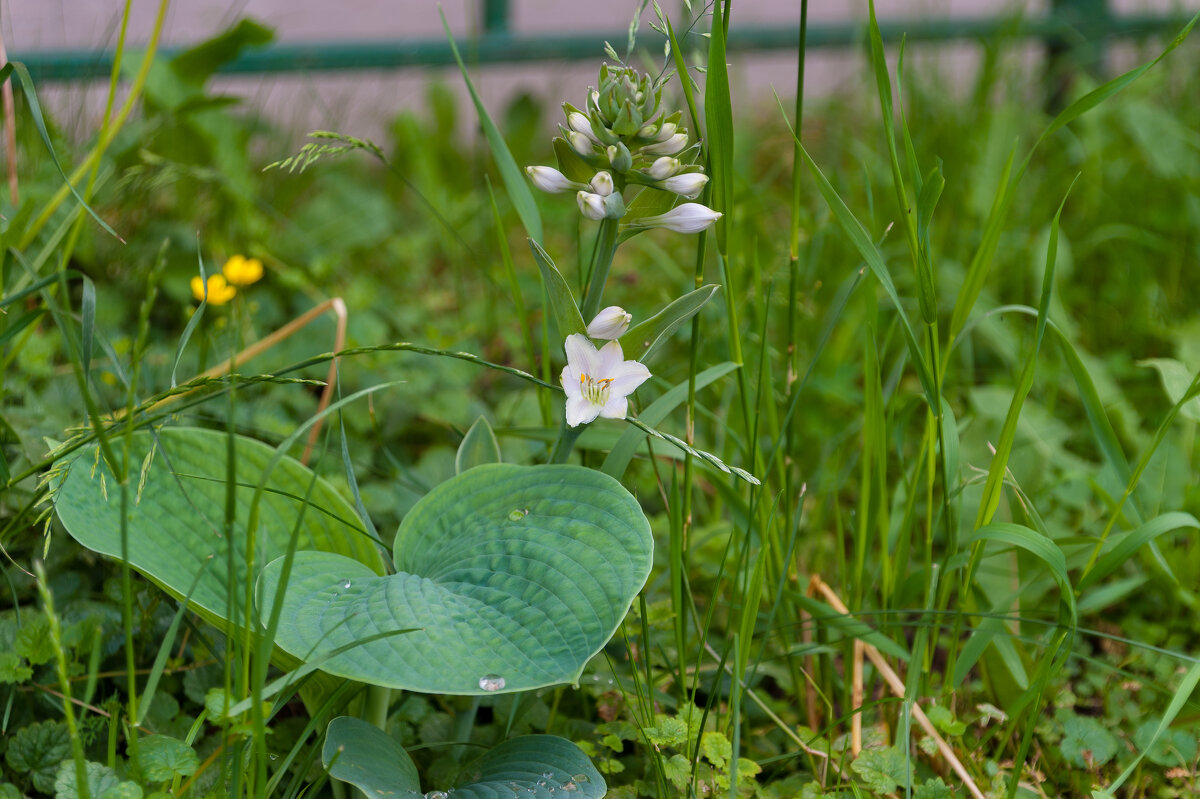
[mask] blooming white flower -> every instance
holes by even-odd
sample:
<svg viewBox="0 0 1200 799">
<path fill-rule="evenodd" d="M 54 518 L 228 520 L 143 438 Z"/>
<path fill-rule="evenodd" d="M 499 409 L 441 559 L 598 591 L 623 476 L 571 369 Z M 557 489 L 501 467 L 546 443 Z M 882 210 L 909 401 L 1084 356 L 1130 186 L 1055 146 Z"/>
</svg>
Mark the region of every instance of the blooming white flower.
<svg viewBox="0 0 1200 799">
<path fill-rule="evenodd" d="M 602 220 L 607 217 L 607 209 L 604 202 L 604 197 L 599 194 L 589 192 L 584 190 L 577 191 L 577 202 L 581 212 L 586 218 L 597 221 Z"/>
<path fill-rule="evenodd" d="M 624 360 L 622 350 L 618 342 L 610 341 L 598 351 L 585 335 L 573 334 L 567 337 L 565 344 L 567 363 L 561 374 L 561 381 L 566 394 L 566 421 L 570 428 L 591 422 L 599 417 L 623 419 L 628 410 L 628 395 L 650 377 L 650 371 L 641 362 Z"/>
<path fill-rule="evenodd" d="M 723 215 L 699 203 L 684 203 L 663 214 L 634 220 L 630 224 L 645 228 L 664 228 L 682 233 L 695 233 L 707 228 Z"/>
<path fill-rule="evenodd" d="M 587 327 L 587 334 L 592 338 L 606 340 L 615 340 L 624 334 L 629 327 L 632 319 L 632 315 L 619 306 L 609 306 L 599 312 Z"/>
<path fill-rule="evenodd" d="M 647 172 L 650 177 L 655 180 L 662 180 L 676 174 L 681 167 L 681 163 L 678 159 L 671 156 L 661 156 L 653 162 Z"/>
<path fill-rule="evenodd" d="M 590 180 L 590 186 L 594 193 L 598 194 L 604 197 L 611 195 L 615 189 L 615 185 L 610 173 L 606 171 L 600 171 Z"/>
<path fill-rule="evenodd" d="M 641 147 L 641 152 L 646 155 L 657 154 L 661 154 L 672 155 L 680 152 L 686 148 L 688 141 L 687 135 L 683 133 L 676 133 L 662 141 Z"/>
<path fill-rule="evenodd" d="M 526 172 L 536 187 L 543 191 L 550 193 L 559 193 L 586 188 L 586 185 L 569 179 L 557 169 L 546 166 L 527 166 Z"/>
<path fill-rule="evenodd" d="M 693 199 L 699 196 L 709 179 L 707 175 L 696 172 L 671 176 L 665 179 L 660 184 L 662 188 L 688 199 Z"/>
</svg>

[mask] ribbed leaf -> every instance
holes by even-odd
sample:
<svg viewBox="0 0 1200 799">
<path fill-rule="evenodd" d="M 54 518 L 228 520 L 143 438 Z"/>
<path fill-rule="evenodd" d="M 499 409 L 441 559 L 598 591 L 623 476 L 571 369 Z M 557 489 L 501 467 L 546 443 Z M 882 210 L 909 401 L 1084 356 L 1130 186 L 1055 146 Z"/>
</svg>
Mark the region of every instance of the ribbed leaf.
<svg viewBox="0 0 1200 799">
<path fill-rule="evenodd" d="M 426 796 L 445 795 L 452 790 L 458 799 L 550 799 L 557 793 L 576 799 L 601 799 L 607 791 L 606 783 L 586 755 L 572 742 L 553 735 L 526 735 L 503 742 L 465 769 L 465 783 L 431 790 Z M 349 717 L 339 717 L 330 722 L 322 754 L 323 762 L 333 777 L 351 783 L 370 796 L 421 795 L 418 772 L 408 753 L 387 734 L 364 721 Z"/>
<path fill-rule="evenodd" d="M 529 467 L 485 463 L 444 482 L 420 500 L 402 521 L 393 546 L 397 573 L 383 578 L 346 557 L 316 552 L 297 553 L 275 643 L 291 654 L 310 660 L 350 644 L 351 648 L 324 661 L 320 668 L 335 675 L 384 686 L 431 693 L 478 694 L 525 690 L 577 680 L 586 662 L 610 639 L 649 574 L 653 543 L 648 523 L 637 501 L 615 480 L 594 470 L 564 465 Z M 259 588 L 259 607 L 269 607 L 279 589 L 280 563 L 265 569 Z M 411 631 L 352 646 L 371 635 L 404 630 Z"/>
<path fill-rule="evenodd" d="M 139 484 L 131 497 L 128 526 L 129 564 L 180 600 L 184 597 L 198 574 L 204 572 L 191 595 L 190 605 L 209 621 L 220 626 L 228 611 L 226 541 L 223 529 L 227 433 L 187 428 L 159 430 L 153 454 L 146 460 L 155 439 L 147 431 L 134 434 L 130 463 L 133 479 L 139 478 L 138 464 L 142 464 Z M 362 532 L 353 507 L 326 482 L 317 478 L 307 508 L 304 501 L 313 473 L 294 459 L 284 457 L 273 470 L 260 503 L 256 562 L 260 566 L 283 554 L 301 512 L 299 548 L 347 555 L 370 573 L 383 572 L 383 562 L 371 540 Z M 121 551 L 120 496 L 117 482 L 93 446 L 81 450 L 77 458 L 54 465 L 61 470 L 54 502 L 59 517 L 69 534 L 88 549 L 116 558 Z M 271 446 L 240 436 L 236 441 L 238 480 L 236 523 L 233 532 L 234 583 L 245 585 L 245 527 L 256 481 L 275 453 Z"/>
</svg>

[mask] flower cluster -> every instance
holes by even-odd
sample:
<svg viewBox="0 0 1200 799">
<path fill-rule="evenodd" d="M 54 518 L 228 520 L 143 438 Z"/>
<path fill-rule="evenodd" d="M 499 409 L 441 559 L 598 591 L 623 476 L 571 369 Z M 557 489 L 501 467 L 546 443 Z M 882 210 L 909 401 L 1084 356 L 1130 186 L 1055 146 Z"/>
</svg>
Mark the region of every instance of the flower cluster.
<svg viewBox="0 0 1200 799">
<path fill-rule="evenodd" d="M 688 131 L 680 126 L 681 112 L 668 113 L 661 105 L 662 86 L 654 84 L 649 76 L 627 67 L 611 68 L 605 64 L 600 71 L 599 89 L 591 89 L 585 111 L 564 103 L 567 124 L 559 127 L 562 135 L 553 142 L 559 167 L 527 166 L 526 172 L 537 187 L 549 193 L 575 192 L 581 213 L 591 220 L 620 219 L 626 214 L 623 192 L 631 184 L 664 191 L 690 201 L 699 196 L 708 180 L 701 166 L 693 163 L 699 152 L 699 143 L 689 144 Z M 663 227 L 680 232 L 695 232 L 705 229 L 721 216 L 700 203 L 687 202 L 657 216 L 639 218 L 630 223 L 638 227 Z"/>
<path fill-rule="evenodd" d="M 560 377 L 566 396 L 566 422 L 571 427 L 592 422 L 598 417 L 618 419 L 624 418 L 628 411 L 628 395 L 651 376 L 647 367 L 640 362 L 624 360 L 622 348 L 616 339 L 628 329 L 632 316 L 620 307 L 611 306 L 601 311 L 587 327 L 587 335 L 573 334 L 567 337 L 565 344 L 567 363 Z M 595 348 L 589 337 L 608 341 L 599 349 Z"/>
<path fill-rule="evenodd" d="M 245 287 L 258 281 L 263 276 L 263 266 L 260 260 L 255 258 L 247 258 L 240 254 L 230 257 L 223 266 L 221 273 L 208 276 L 207 282 L 196 276 L 191 279 L 191 287 L 193 295 L 198 302 L 206 300 L 210 305 L 219 306 L 228 303 L 237 294 L 237 287 Z"/>
</svg>

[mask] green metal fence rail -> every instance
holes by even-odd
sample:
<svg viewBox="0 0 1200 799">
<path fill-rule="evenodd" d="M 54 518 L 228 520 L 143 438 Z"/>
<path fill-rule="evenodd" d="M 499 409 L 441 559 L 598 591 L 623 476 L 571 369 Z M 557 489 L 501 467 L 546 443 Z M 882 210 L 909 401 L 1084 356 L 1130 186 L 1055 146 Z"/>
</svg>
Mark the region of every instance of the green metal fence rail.
<svg viewBox="0 0 1200 799">
<path fill-rule="evenodd" d="M 1040 39 L 1060 49 L 1086 45 L 1094 60 L 1106 38 L 1143 36 L 1177 31 L 1190 17 L 1179 15 L 1110 15 L 1103 0 L 1056 0 L 1054 13 L 1034 18 L 930 18 L 884 21 L 879 22 L 885 41 L 936 41 L 986 39 L 999 35 Z M 252 74 L 349 70 L 375 70 L 448 66 L 454 63 L 445 39 L 397 40 L 296 43 L 280 43 L 247 53 L 222 68 L 223 73 Z M 507 3 L 494 0 L 483 4 L 483 33 L 461 42 L 471 61 L 479 64 L 602 59 L 605 40 L 622 50 L 627 37 L 627 31 L 531 36 L 510 33 L 508 26 Z M 109 78 L 113 58 L 111 51 L 47 51 L 12 52 L 10 59 L 25 63 L 36 81 L 82 81 Z M 731 26 L 727 47 L 732 51 L 796 49 L 799 37 L 797 26 L 740 27 Z M 809 24 L 806 45 L 811 48 L 837 48 L 860 44 L 867 38 L 864 22 L 819 25 Z M 657 34 L 643 34 L 643 42 Z M 178 52 L 166 47 L 164 55 Z"/>
</svg>

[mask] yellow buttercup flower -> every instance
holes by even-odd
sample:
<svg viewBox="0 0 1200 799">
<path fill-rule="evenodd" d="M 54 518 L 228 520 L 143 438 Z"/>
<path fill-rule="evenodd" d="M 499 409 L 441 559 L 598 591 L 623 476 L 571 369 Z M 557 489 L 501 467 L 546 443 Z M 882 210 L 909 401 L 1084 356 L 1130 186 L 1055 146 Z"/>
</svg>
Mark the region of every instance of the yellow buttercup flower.
<svg viewBox="0 0 1200 799">
<path fill-rule="evenodd" d="M 228 283 L 225 277 L 219 274 L 209 275 L 207 282 L 207 303 L 217 306 L 227 304 L 236 294 L 236 288 Z M 205 284 L 198 275 L 191 279 L 191 287 L 196 300 L 202 302 L 205 298 Z"/>
<path fill-rule="evenodd" d="M 227 260 L 222 269 L 223 274 L 228 283 L 235 286 L 247 286 L 256 282 L 263 276 L 263 266 L 261 260 L 254 258 L 247 258 L 239 254 L 233 256 Z"/>
</svg>

